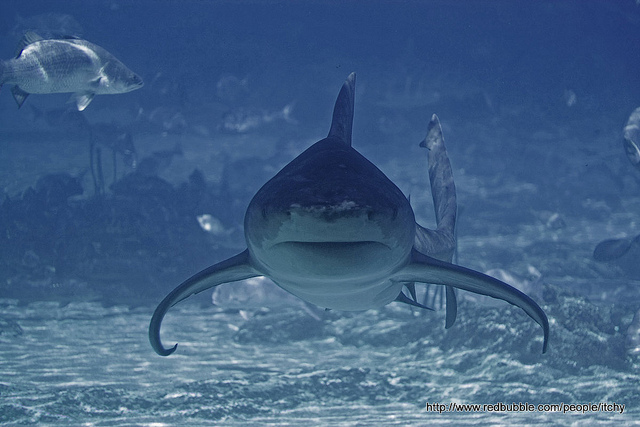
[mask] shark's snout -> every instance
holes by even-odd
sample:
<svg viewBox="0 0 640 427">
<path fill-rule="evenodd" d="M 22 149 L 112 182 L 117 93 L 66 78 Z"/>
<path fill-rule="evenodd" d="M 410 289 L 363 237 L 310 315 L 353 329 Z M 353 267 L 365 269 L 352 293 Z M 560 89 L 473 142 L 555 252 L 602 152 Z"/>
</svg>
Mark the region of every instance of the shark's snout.
<svg viewBox="0 0 640 427">
<path fill-rule="evenodd" d="M 397 208 L 386 206 L 375 207 L 346 198 L 328 203 L 312 203 L 274 204 L 266 203 L 260 213 L 247 218 L 246 226 L 247 242 L 256 263 L 266 270 L 275 272 L 275 281 L 280 284 L 289 282 L 308 286 L 308 291 L 326 293 L 327 278 L 339 278 L 335 284 L 339 288 L 352 281 L 362 281 L 366 277 L 373 281 L 397 269 L 407 258 L 415 231 L 413 218 L 401 218 Z M 323 286 L 309 286 L 315 278 L 323 282 Z M 287 277 L 279 278 L 277 272 L 287 272 Z M 343 279 L 343 285 L 338 284 Z"/>
<path fill-rule="evenodd" d="M 287 207 L 278 208 L 273 206 L 263 207 L 261 215 L 248 221 L 249 230 L 260 230 L 260 233 L 251 233 L 252 243 L 266 250 L 283 243 L 318 243 L 332 244 L 339 248 L 341 244 L 368 242 L 374 242 L 386 247 L 391 248 L 398 246 L 397 229 L 406 228 L 406 236 L 408 240 L 414 231 L 413 223 L 406 218 L 399 218 L 398 208 L 376 208 L 371 206 L 359 204 L 352 200 L 344 200 L 337 203 L 331 203 L 307 205 L 294 204 Z"/>
</svg>

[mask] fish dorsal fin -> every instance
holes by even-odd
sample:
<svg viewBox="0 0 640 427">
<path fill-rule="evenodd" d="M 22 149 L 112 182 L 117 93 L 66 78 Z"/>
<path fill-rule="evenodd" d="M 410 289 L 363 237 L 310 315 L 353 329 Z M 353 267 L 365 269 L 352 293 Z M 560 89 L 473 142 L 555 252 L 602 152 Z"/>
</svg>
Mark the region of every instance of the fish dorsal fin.
<svg viewBox="0 0 640 427">
<path fill-rule="evenodd" d="M 24 35 L 18 44 L 16 51 L 16 57 L 18 57 L 21 53 L 25 47 L 33 43 L 43 40 L 41 36 L 34 32 L 28 30 Z"/>
<path fill-rule="evenodd" d="M 354 109 L 356 73 L 351 73 L 346 80 L 341 89 L 335 104 L 331 127 L 328 137 L 338 138 L 350 147 L 351 145 L 351 140 Z"/>
</svg>

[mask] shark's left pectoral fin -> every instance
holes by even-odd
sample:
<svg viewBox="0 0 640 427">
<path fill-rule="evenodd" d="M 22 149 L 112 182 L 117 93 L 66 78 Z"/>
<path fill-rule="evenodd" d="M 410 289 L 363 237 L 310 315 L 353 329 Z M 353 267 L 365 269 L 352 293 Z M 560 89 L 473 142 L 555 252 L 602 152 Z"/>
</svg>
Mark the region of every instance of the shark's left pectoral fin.
<svg viewBox="0 0 640 427">
<path fill-rule="evenodd" d="M 455 265 L 429 257 L 413 249 L 411 256 L 411 262 L 390 279 L 394 281 L 430 283 L 444 285 L 457 288 L 503 300 L 521 308 L 543 328 L 544 337 L 543 342 L 543 354 L 547 349 L 549 334 L 549 325 L 547 317 L 543 310 L 529 297 L 520 291 L 499 280 L 476 271 Z M 449 321 L 449 310 L 447 310 L 447 324 Z"/>
<path fill-rule="evenodd" d="M 95 96 L 95 93 L 91 92 L 83 92 L 81 93 L 76 93 L 72 95 L 69 101 L 71 103 L 75 103 L 77 107 L 78 111 L 83 111 L 91 102 Z"/>
<path fill-rule="evenodd" d="M 162 356 L 167 356 L 173 353 L 177 347 L 177 343 L 171 348 L 165 348 L 162 343 L 160 337 L 160 331 L 162 320 L 169 309 L 176 304 L 190 296 L 219 285 L 225 283 L 247 279 L 253 277 L 262 275 L 249 264 L 249 252 L 246 250 L 241 253 L 233 257 L 205 269 L 185 281 L 166 296 L 156 309 L 152 317 L 149 328 L 149 339 L 152 346 L 157 353 Z"/>
</svg>

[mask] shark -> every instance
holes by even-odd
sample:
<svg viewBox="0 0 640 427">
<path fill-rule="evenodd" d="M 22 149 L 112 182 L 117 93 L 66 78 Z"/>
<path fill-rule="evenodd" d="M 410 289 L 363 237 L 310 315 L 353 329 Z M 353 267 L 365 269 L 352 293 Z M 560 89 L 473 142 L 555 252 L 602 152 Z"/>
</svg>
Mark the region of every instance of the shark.
<svg viewBox="0 0 640 427">
<path fill-rule="evenodd" d="M 169 309 L 190 296 L 222 284 L 263 276 L 305 302 L 328 309 L 347 311 L 358 311 L 381 307 L 395 301 L 426 309 L 416 298 L 415 283 L 442 285 L 446 291 L 446 327 L 451 327 L 455 321 L 457 310 L 454 288 L 500 299 L 519 307 L 543 328 L 543 354 L 548 349 L 549 323 L 546 315 L 537 303 L 517 289 L 493 277 L 449 262 L 455 247 L 454 231 L 456 212 L 455 186 L 438 116 L 432 115 L 422 146 L 429 149 L 429 174 L 438 228 L 431 230 L 418 225 L 408 198 L 382 171 L 351 146 L 355 98 L 355 72 L 345 80 L 336 101 L 330 130 L 327 137 L 315 143 L 285 166 L 256 193 L 247 208 L 244 220 L 244 231 L 247 248 L 238 254 L 204 269 L 186 280 L 167 295 L 156 308 L 149 325 L 149 341 L 157 354 L 167 356 L 175 352 L 178 344 L 168 347 L 163 346 L 160 335 L 162 321 Z"/>
</svg>

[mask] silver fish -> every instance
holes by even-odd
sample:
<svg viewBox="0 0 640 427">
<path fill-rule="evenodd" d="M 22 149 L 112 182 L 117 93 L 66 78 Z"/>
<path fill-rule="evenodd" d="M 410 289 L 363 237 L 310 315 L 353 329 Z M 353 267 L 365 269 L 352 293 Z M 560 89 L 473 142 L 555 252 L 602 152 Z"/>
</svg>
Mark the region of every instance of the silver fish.
<svg viewBox="0 0 640 427">
<path fill-rule="evenodd" d="M 270 112 L 258 109 L 245 109 L 241 108 L 235 109 L 224 114 L 219 129 L 224 132 L 238 134 L 247 133 L 274 122 L 282 120 L 286 123 L 295 124 L 296 120 L 292 118 L 292 113 L 294 106 L 293 102 L 283 107 L 281 111 Z"/>
<path fill-rule="evenodd" d="M 50 39 L 46 40 L 32 32 L 26 33 L 18 48 L 17 56 L 13 59 L 0 62 L 0 87 L 5 84 L 13 85 L 11 90 L 19 108 L 30 94 L 73 93 L 72 99 L 76 104 L 79 111 L 83 111 L 97 94 L 119 94 L 138 89 L 144 85 L 142 79 L 106 50 L 85 40 L 74 38 Z"/>
</svg>

